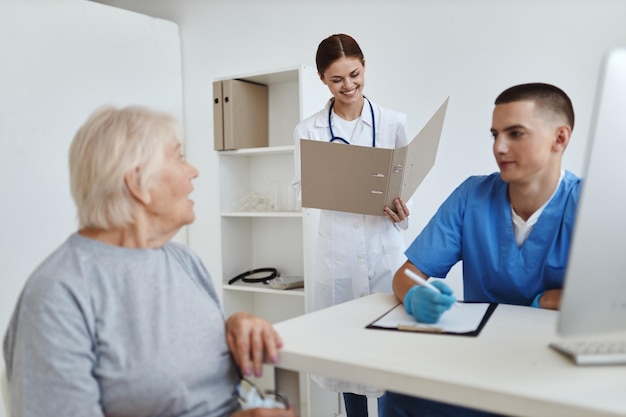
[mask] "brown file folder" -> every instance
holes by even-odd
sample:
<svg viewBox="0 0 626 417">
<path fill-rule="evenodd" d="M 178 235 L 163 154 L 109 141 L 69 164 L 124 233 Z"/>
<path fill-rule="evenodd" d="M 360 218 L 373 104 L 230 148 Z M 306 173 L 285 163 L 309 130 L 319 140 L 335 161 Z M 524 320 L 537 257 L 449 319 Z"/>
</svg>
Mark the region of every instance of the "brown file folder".
<svg viewBox="0 0 626 417">
<path fill-rule="evenodd" d="M 260 147 L 267 147 L 269 142 L 268 135 L 268 105 L 269 95 L 267 86 L 236 79 L 217 81 L 213 83 L 214 113 L 214 150 L 227 150 Z"/>
<path fill-rule="evenodd" d="M 400 196 L 406 201 L 412 196 L 434 164 L 449 98 L 448 98 L 409 144 L 401 148 L 389 149 L 358 146 L 304 139 L 300 141 L 301 161 L 302 206 L 371 215 L 384 215 L 384 206 L 394 207 L 393 200 Z"/>
</svg>

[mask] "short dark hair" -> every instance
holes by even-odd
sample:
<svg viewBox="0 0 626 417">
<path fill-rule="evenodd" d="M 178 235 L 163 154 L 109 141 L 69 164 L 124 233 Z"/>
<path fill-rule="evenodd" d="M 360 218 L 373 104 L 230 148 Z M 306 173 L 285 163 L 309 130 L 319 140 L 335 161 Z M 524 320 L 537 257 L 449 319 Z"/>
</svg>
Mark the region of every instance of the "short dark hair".
<svg viewBox="0 0 626 417">
<path fill-rule="evenodd" d="M 551 111 L 556 114 L 565 117 L 570 127 L 573 131 L 575 118 L 572 102 L 565 92 L 556 86 L 544 83 L 528 83 L 514 86 L 507 89 L 498 96 L 495 101 L 495 105 L 527 100 L 536 102 L 534 103 L 543 109 Z"/>
<path fill-rule="evenodd" d="M 333 62 L 342 57 L 347 57 L 358 58 L 363 65 L 365 63 L 364 56 L 361 49 L 355 39 L 348 35 L 344 34 L 334 34 L 325 39 L 319 44 L 316 55 L 316 62 L 317 70 L 320 76 L 323 77 L 324 73 Z"/>
</svg>

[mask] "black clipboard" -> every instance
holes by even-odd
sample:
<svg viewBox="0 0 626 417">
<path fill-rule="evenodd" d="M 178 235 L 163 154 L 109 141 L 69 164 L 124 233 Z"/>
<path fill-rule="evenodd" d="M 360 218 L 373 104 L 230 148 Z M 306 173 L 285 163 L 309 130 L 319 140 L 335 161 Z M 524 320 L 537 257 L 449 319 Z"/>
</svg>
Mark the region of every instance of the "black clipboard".
<svg viewBox="0 0 626 417">
<path fill-rule="evenodd" d="M 479 324 L 475 330 L 467 332 L 446 331 L 439 328 L 435 325 L 424 325 L 419 327 L 411 326 L 385 327 L 376 325 L 377 322 L 395 309 L 403 304 L 399 303 L 366 326 L 367 329 L 384 330 L 399 331 L 421 333 L 445 335 L 466 336 L 474 337 L 478 336 L 485 325 L 497 307 L 498 303 L 481 303 L 484 304 L 489 304 Z M 459 303 L 466 304 L 474 304 L 478 302 L 470 302 L 458 301 Z"/>
</svg>

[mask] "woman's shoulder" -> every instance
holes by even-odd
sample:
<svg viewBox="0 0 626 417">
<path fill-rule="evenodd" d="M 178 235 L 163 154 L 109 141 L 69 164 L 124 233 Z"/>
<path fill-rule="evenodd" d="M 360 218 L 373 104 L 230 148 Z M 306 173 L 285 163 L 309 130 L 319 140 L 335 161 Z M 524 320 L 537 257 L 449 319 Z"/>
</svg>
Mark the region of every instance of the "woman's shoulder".
<svg viewBox="0 0 626 417">
<path fill-rule="evenodd" d="M 164 250 L 165 250 L 174 255 L 174 256 L 186 271 L 190 278 L 192 279 L 209 293 L 209 295 L 215 299 L 219 304 L 219 297 L 217 296 L 211 276 L 200 257 L 191 249 L 182 243 L 171 241 L 164 246 Z"/>
<path fill-rule="evenodd" d="M 179 242 L 174 241 L 170 241 L 162 248 L 165 250 L 173 254 L 180 260 L 186 263 L 192 264 L 195 266 L 201 266 L 202 262 L 198 254 L 196 253 L 187 246 Z"/>
<path fill-rule="evenodd" d="M 374 109 L 374 113 L 378 114 L 378 118 L 384 123 L 406 123 L 407 118 L 406 113 L 379 105 L 372 101 L 371 103 Z"/>
<path fill-rule="evenodd" d="M 44 309 L 47 302 L 61 308 L 64 300 L 68 302 L 82 300 L 86 294 L 86 286 L 83 273 L 84 261 L 88 255 L 84 254 L 76 233 L 71 235 L 57 248 L 44 259 L 34 270 L 28 278 L 22 290 L 20 299 L 26 299 L 29 305 L 37 305 Z"/>
<path fill-rule="evenodd" d="M 328 114 L 330 103 L 330 99 L 323 108 L 310 115 L 306 117 L 296 125 L 296 129 L 304 130 L 305 129 L 310 129 L 315 127 L 319 127 L 328 128 Z"/>
<path fill-rule="evenodd" d="M 210 275 L 199 255 L 186 245 L 175 241 L 169 241 L 163 248 L 173 254 L 188 270 L 192 275 L 201 277 L 204 279 L 210 279 Z"/>
</svg>

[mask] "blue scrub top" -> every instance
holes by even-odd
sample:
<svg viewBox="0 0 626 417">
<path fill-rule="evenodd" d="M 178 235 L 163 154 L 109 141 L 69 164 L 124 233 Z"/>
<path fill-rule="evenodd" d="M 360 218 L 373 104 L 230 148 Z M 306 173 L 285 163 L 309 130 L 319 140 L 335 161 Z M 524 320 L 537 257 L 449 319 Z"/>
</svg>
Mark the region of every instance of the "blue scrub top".
<svg viewBox="0 0 626 417">
<path fill-rule="evenodd" d="M 530 305 L 537 294 L 549 289 L 562 288 L 581 185 L 581 179 L 570 172 L 566 171 L 557 191 L 540 216 L 523 245 L 519 248 L 516 242 L 508 193 L 508 184 L 502 181 L 499 172 L 486 176 L 473 176 L 464 181 L 446 200 L 425 228 L 405 252 L 408 259 L 428 276 L 443 278 L 458 261 L 463 261 L 464 301 L 492 302 L 522 305 Z"/>
</svg>

